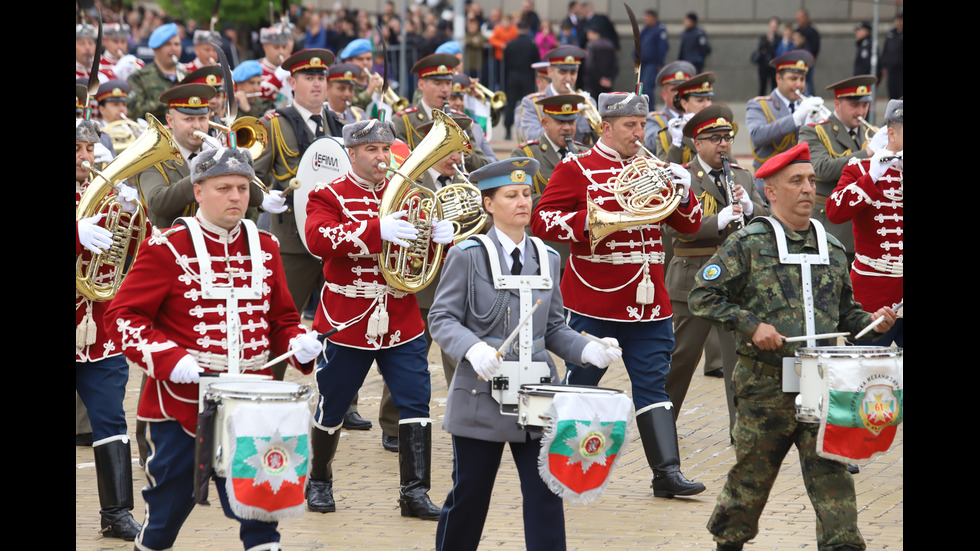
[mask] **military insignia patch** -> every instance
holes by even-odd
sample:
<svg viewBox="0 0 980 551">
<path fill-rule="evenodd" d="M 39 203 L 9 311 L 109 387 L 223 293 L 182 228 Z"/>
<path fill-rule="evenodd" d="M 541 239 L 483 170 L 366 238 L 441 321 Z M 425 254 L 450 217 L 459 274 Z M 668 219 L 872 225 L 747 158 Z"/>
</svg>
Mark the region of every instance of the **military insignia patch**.
<svg viewBox="0 0 980 551">
<path fill-rule="evenodd" d="M 702 278 L 707 281 L 710 281 L 718 278 L 721 274 L 721 267 L 716 264 L 710 264 L 705 266 L 702 272 Z"/>
</svg>

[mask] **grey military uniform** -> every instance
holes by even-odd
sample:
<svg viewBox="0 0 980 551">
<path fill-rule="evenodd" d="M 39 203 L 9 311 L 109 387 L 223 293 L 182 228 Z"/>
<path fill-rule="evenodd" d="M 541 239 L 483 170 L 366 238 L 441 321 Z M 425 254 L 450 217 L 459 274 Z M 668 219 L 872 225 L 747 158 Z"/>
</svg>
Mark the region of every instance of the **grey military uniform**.
<svg viewBox="0 0 980 551">
<path fill-rule="evenodd" d="M 664 226 L 664 234 L 672 238 L 673 255 L 667 268 L 665 281 L 672 302 L 675 343 L 670 369 L 666 381 L 666 390 L 674 406 L 675 419 L 679 413 L 695 370 L 699 362 L 712 326 L 709 321 L 695 317 L 688 308 L 687 297 L 695 282 L 695 277 L 726 238 L 739 227 L 734 221 L 718 232 L 717 216 L 729 204 L 728 193 L 719 189 L 710 173 L 710 168 L 702 165 L 696 157 L 687 167 L 692 176 L 691 191 L 702 206 L 702 224 L 695 234 L 681 234 L 669 226 Z M 734 404 L 730 387 L 732 373 L 736 362 L 734 337 L 730 331 L 720 330 L 719 337 L 729 411 L 730 425 L 734 423 Z M 736 185 L 741 186 L 753 203 L 753 217 L 768 215 L 768 209 L 753 185 L 753 178 L 750 172 L 736 165 L 731 165 L 732 176 Z"/>
<path fill-rule="evenodd" d="M 757 169 L 767 160 L 797 144 L 798 140 L 799 129 L 794 121 L 792 113 L 782 100 L 777 97 L 771 95 L 755 97 L 746 103 L 746 122 L 749 132 L 749 137 L 753 155 L 753 166 Z M 757 179 L 755 184 L 760 193 L 764 193 L 762 179 Z"/>
<path fill-rule="evenodd" d="M 485 338 L 504 340 L 520 321 L 519 291 L 515 289 L 499 290 L 494 288 L 487 253 L 479 243 L 468 240 L 450 250 L 444 268 L 444 277 L 440 283 L 428 319 L 433 339 L 460 364 L 450 387 L 443 428 L 453 435 L 499 442 L 526 442 L 527 431 L 518 428 L 514 417 L 501 415 L 499 405 L 492 396 L 489 381 L 480 380 L 465 355 L 470 348 Z M 548 350 L 567 360 L 579 361 L 588 340 L 569 328 L 564 322 L 564 311 L 558 283 L 558 255 L 549 250 L 548 270 L 552 283 L 551 289 L 532 290 L 532 301 L 543 300 L 543 306 L 535 311 L 531 321 L 534 341 L 543 340 L 544 347 L 533 354 L 533 360 L 548 363 L 554 381 L 558 380 L 557 370 Z M 540 268 L 537 248 L 527 240 L 522 274 L 538 274 Z M 499 294 L 502 301 L 501 317 L 496 324 L 478 318 L 492 311 Z M 502 273 L 508 273 L 502 248 L 492 230 L 488 235 L 497 249 Z M 504 359 L 516 361 L 517 355 L 511 351 Z"/>
<path fill-rule="evenodd" d="M 828 120 L 818 124 L 811 124 L 800 128 L 799 141 L 809 143 L 811 160 L 817 178 L 816 195 L 816 203 L 812 218 L 821 222 L 830 234 L 837 238 L 843 245 L 849 257 L 854 254 L 854 240 L 851 221 L 836 225 L 828 221 L 826 214 L 826 201 L 836 187 L 844 168 L 852 158 L 863 159 L 868 157 L 868 153 L 861 144 L 850 136 L 847 129 L 834 114 Z M 863 139 L 863 128 L 858 127 L 858 140 Z"/>
<path fill-rule="evenodd" d="M 543 133 L 542 121 L 544 113 L 540 106 L 534 102 L 540 98 L 558 95 L 550 84 L 543 92 L 531 94 L 522 98 L 520 109 L 520 121 L 517 137 L 520 142 L 539 140 Z M 576 122 L 575 141 L 585 143 L 591 143 L 592 129 L 585 114 L 580 112 Z M 587 96 L 587 101 L 598 111 L 595 99 Z M 572 93 L 584 95 L 582 91 Z"/>
<path fill-rule="evenodd" d="M 670 147 L 669 135 L 666 136 L 667 142 L 663 142 L 664 136 L 660 135 L 661 130 L 663 130 L 667 127 L 667 123 L 673 118 L 681 116 L 674 111 L 666 108 L 664 111 L 648 113 L 646 121 L 644 143 L 648 150 L 654 153 L 661 149 L 665 151 Z"/>
</svg>

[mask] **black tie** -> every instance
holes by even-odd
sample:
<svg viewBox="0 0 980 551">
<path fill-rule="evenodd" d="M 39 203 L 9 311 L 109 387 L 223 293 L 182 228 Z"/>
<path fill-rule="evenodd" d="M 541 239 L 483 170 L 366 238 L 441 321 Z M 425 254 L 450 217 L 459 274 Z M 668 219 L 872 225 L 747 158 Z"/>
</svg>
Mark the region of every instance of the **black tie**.
<svg viewBox="0 0 980 551">
<path fill-rule="evenodd" d="M 795 102 L 790 102 L 789 105 L 789 109 L 790 107 L 791 114 L 795 112 L 795 108 L 796 106 Z"/>
<path fill-rule="evenodd" d="M 511 254 L 513 261 L 511 271 L 511 275 L 520 275 L 522 268 L 522 264 L 520 260 L 520 250 L 517 248 L 513 249 Z"/>
<path fill-rule="evenodd" d="M 719 191 L 720 196 L 725 197 L 727 196 L 727 186 L 722 177 L 723 171 L 719 169 L 717 170 L 711 170 L 709 173 L 713 178 L 716 185 Z"/>
<path fill-rule="evenodd" d="M 316 126 L 315 137 L 323 137 L 324 135 L 323 120 L 321 115 L 317 114 L 310 115 L 310 120 L 314 121 Z"/>
<path fill-rule="evenodd" d="M 849 130 L 848 132 L 852 140 L 854 140 L 856 144 L 857 142 L 857 134 L 856 129 L 851 129 L 853 130 Z"/>
<path fill-rule="evenodd" d="M 443 175 L 438 177 L 439 186 L 439 190 L 446 186 L 450 184 L 450 178 L 447 176 Z"/>
<path fill-rule="evenodd" d="M 566 148 L 560 148 L 558 152 L 559 154 L 560 159 L 564 159 L 568 153 L 568 149 Z"/>
</svg>

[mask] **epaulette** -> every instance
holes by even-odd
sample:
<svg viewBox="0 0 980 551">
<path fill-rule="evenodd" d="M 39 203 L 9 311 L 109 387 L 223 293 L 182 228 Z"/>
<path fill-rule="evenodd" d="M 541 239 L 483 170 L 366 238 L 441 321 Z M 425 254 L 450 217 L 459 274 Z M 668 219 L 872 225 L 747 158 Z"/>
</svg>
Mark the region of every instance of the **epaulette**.
<svg viewBox="0 0 980 551">
<path fill-rule="evenodd" d="M 467 239 L 455 245 L 455 247 L 461 250 L 465 250 L 474 246 L 477 246 L 483 244 L 479 240 L 467 238 Z"/>
<path fill-rule="evenodd" d="M 412 106 L 395 113 L 395 116 L 398 116 L 410 114 L 416 112 L 418 108 L 416 106 Z"/>
<path fill-rule="evenodd" d="M 848 165 L 852 165 L 859 164 L 864 161 L 870 161 L 870 157 L 864 159 L 855 157 L 850 157 L 848 160 Z"/>
<path fill-rule="evenodd" d="M 174 234 L 179 231 L 185 230 L 187 226 L 179 223 L 165 230 L 161 235 L 164 237 L 168 237 Z"/>
<path fill-rule="evenodd" d="M 746 235 L 755 235 L 767 233 L 767 232 L 772 226 L 761 217 L 755 217 L 746 224 L 743 229 Z"/>
<path fill-rule="evenodd" d="M 808 123 L 809 128 L 810 127 L 815 127 L 826 124 L 830 122 L 829 119 L 818 122 L 812 122 Z"/>
<path fill-rule="evenodd" d="M 828 231 L 826 234 L 828 244 L 833 245 L 842 250 L 845 250 L 845 248 L 841 241 L 840 241 L 832 234 Z"/>
<path fill-rule="evenodd" d="M 540 97 L 544 96 L 544 92 L 534 92 L 530 94 L 524 97 L 535 99 L 534 98 Z"/>
<path fill-rule="evenodd" d="M 772 101 L 772 97 L 773 96 L 770 95 L 766 96 L 757 96 L 749 100 L 750 101 L 760 101 L 764 100 L 767 101 Z"/>
<path fill-rule="evenodd" d="M 687 163 L 683 163 L 681 166 L 686 169 L 690 169 L 691 167 L 691 163 L 689 162 Z"/>
<path fill-rule="evenodd" d="M 524 147 L 538 144 L 540 142 L 537 140 L 529 140 L 518 145 L 518 148 L 524 148 Z"/>
<path fill-rule="evenodd" d="M 545 242 L 545 247 L 547 251 L 555 255 L 556 256 L 560 257 L 560 253 L 556 250 L 546 243 Z"/>
<path fill-rule="evenodd" d="M 263 118 L 270 121 L 274 118 L 280 116 L 280 115 L 277 110 L 273 109 L 270 109 L 270 110 L 266 112 Z"/>
</svg>

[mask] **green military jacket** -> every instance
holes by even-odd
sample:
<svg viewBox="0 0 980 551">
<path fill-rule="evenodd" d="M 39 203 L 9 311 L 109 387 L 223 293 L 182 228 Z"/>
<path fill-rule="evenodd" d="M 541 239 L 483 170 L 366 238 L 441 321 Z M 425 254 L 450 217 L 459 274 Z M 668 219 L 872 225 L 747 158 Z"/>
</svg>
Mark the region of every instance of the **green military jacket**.
<svg viewBox="0 0 980 551">
<path fill-rule="evenodd" d="M 175 81 L 172 80 L 159 69 L 155 62 L 151 62 L 131 75 L 128 80 L 131 90 L 127 102 L 128 113 L 134 118 L 146 118 L 144 114 L 149 113 L 165 124 L 165 119 L 168 109 L 167 105 L 160 102 L 159 98 L 161 94 L 175 85 Z"/>
<path fill-rule="evenodd" d="M 797 349 L 807 343 L 789 343 L 774 351 L 761 351 L 752 345 L 752 336 L 759 324 L 765 322 L 785 336 L 806 335 L 803 293 L 800 264 L 782 264 L 778 255 L 776 235 L 768 221 L 758 218 L 742 229 L 732 234 L 698 274 L 688 301 L 691 311 L 697 316 L 721 323 L 725 329 L 736 331 L 737 353 L 771 366 L 781 366 L 783 357 L 793 357 Z M 843 331 L 858 332 L 872 320 L 854 299 L 847 262 L 842 245 L 828 233 L 827 238 L 829 264 L 811 264 L 815 334 Z M 777 221 L 785 231 L 788 254 L 818 254 L 818 243 L 814 226 L 805 232 L 796 232 Z"/>
</svg>

